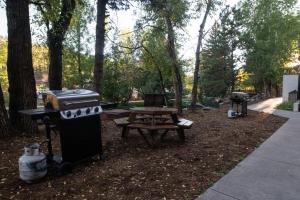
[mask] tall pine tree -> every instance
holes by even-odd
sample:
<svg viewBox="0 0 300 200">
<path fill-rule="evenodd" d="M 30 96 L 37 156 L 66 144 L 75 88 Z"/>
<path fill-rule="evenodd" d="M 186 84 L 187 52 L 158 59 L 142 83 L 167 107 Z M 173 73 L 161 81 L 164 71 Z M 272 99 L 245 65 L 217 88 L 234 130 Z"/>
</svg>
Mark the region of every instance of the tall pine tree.
<svg viewBox="0 0 300 200">
<path fill-rule="evenodd" d="M 223 97 L 229 92 L 233 91 L 235 86 L 236 66 L 236 62 L 234 54 L 238 42 L 237 37 L 239 33 L 237 27 L 237 25 L 234 20 L 234 8 L 231 10 L 228 6 L 221 12 L 220 19 L 220 23 L 216 22 L 213 27 L 208 41 L 203 51 L 203 67 L 201 84 L 204 91 L 203 91 L 206 96 Z"/>
</svg>

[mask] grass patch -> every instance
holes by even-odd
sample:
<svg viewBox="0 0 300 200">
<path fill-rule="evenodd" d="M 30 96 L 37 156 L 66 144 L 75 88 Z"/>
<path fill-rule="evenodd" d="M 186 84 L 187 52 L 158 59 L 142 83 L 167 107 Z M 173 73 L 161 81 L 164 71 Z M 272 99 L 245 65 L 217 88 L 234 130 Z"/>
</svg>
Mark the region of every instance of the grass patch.
<svg viewBox="0 0 300 200">
<path fill-rule="evenodd" d="M 285 110 L 292 111 L 293 109 L 293 102 L 287 101 L 289 102 L 284 102 L 278 105 L 276 108 L 281 110 Z"/>
</svg>

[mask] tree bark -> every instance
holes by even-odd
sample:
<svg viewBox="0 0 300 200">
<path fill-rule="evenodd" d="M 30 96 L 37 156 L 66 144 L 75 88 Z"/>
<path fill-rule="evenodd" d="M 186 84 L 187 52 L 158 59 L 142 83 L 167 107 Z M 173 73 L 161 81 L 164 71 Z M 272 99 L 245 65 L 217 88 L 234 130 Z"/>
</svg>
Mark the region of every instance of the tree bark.
<svg viewBox="0 0 300 200">
<path fill-rule="evenodd" d="M 160 81 L 161 93 L 165 94 L 164 95 L 164 99 L 166 107 L 168 104 L 168 99 L 167 101 L 165 86 L 163 77 L 162 72 L 154 57 L 148 49 L 142 44 L 142 46 L 144 49 L 150 56 L 154 63 L 158 73 Z"/>
<path fill-rule="evenodd" d="M 47 36 L 49 52 L 49 57 L 50 61 L 49 66 L 49 86 L 50 90 L 61 90 L 62 88 L 62 59 L 63 43 L 66 32 L 68 29 L 72 17 L 72 13 L 75 8 L 76 2 L 75 4 L 75 0 L 62 0 L 62 6 L 59 18 L 58 20 L 53 22 L 52 27 L 52 28 L 47 31 Z"/>
<path fill-rule="evenodd" d="M 231 83 L 230 85 L 231 89 L 231 93 L 234 92 L 235 88 L 236 77 L 234 67 L 234 48 L 232 44 L 231 46 L 231 54 L 230 61 L 231 69 L 230 67 L 231 73 Z"/>
<path fill-rule="evenodd" d="M 0 83 L 0 137 L 7 135 L 8 135 L 8 120 L 7 111 L 6 111 L 4 99 L 2 90 L 1 85 Z"/>
<path fill-rule="evenodd" d="M 6 2 L 7 23 L 8 29 L 8 50 L 7 67 L 9 83 L 9 115 L 11 127 L 21 131 L 25 131 L 30 133 L 35 132 L 37 127 L 35 122 L 34 122 L 29 118 L 22 116 L 18 113 L 19 110 L 36 108 L 37 101 L 36 100 L 36 90 L 33 67 L 32 60 L 32 49 L 29 16 L 29 0 L 10 0 Z"/>
<path fill-rule="evenodd" d="M 204 31 L 205 26 L 208 15 L 211 9 L 212 4 L 212 0 L 209 0 L 207 3 L 206 9 L 202 22 L 200 26 L 199 32 L 197 45 L 196 52 L 196 56 L 194 73 L 193 86 L 192 91 L 192 95 L 191 108 L 194 109 L 195 109 L 196 103 L 197 103 L 198 91 L 199 73 L 200 65 L 200 51 L 202 44 L 203 37 Z"/>
<path fill-rule="evenodd" d="M 76 28 L 77 34 L 77 53 L 76 51 L 78 69 L 78 73 L 80 81 L 80 87 L 83 88 L 84 84 L 83 76 L 82 74 L 82 70 L 81 53 L 81 28 L 80 23 L 78 23 Z"/>
<path fill-rule="evenodd" d="M 96 34 L 95 55 L 94 77 L 94 87 L 95 91 L 99 93 L 100 97 L 101 99 L 102 97 L 103 77 L 104 56 L 105 38 L 105 20 L 106 16 L 105 14 L 106 10 L 106 6 L 108 2 L 108 0 L 98 0 L 97 3 L 97 17 Z"/>
<path fill-rule="evenodd" d="M 173 83 L 175 91 L 175 105 L 178 110 L 179 113 L 182 113 L 182 97 L 183 89 L 181 76 L 180 71 L 180 67 L 178 63 L 177 58 L 175 46 L 175 35 L 172 22 L 169 13 L 167 13 L 165 17 L 167 27 L 168 33 L 167 31 L 168 43 L 168 53 L 172 63 Z"/>
</svg>

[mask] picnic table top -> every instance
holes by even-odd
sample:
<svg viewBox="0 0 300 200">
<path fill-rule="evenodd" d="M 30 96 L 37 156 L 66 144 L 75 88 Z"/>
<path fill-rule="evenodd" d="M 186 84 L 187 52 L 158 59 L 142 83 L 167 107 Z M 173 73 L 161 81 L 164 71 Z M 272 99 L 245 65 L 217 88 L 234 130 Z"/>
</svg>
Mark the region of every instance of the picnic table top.
<svg viewBox="0 0 300 200">
<path fill-rule="evenodd" d="M 130 108 L 130 112 L 133 113 L 137 114 L 141 114 L 158 115 L 171 114 L 175 114 L 179 111 L 175 108 L 171 108 L 159 107 L 136 107 L 134 108 Z"/>
</svg>

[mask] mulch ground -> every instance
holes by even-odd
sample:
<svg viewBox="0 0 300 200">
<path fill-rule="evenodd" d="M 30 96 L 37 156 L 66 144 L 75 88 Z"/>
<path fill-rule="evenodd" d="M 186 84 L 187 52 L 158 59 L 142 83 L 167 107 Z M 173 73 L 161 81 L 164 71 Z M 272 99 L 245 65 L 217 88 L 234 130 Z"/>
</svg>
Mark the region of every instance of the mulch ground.
<svg viewBox="0 0 300 200">
<path fill-rule="evenodd" d="M 227 119 L 227 109 L 204 111 L 204 117 L 198 112 L 193 113 L 189 112 L 184 114 L 186 118 L 195 121 L 192 129 L 186 131 L 186 142 L 180 145 L 176 133 L 169 133 L 164 142 L 153 149 L 147 146 L 141 137 L 137 132 L 132 131 L 127 142 L 122 141 L 120 137 L 120 130 L 110 121 L 105 121 L 103 129 L 103 142 L 105 153 L 107 157 L 106 161 L 96 161 L 79 165 L 74 168 L 71 174 L 61 176 L 52 170 L 47 177 L 34 184 L 26 184 L 19 179 L 18 168 L 18 158 L 23 154 L 23 145 L 30 143 L 44 141 L 44 132 L 32 137 L 14 136 L 0 140 L 0 199 L 84 199 L 127 200 L 156 199 L 167 200 L 172 199 L 177 200 L 194 199 L 224 175 L 278 129 L 286 120 L 285 118 L 249 111 L 249 115 L 245 118 Z M 53 144 L 58 148 L 58 136 Z"/>
</svg>

